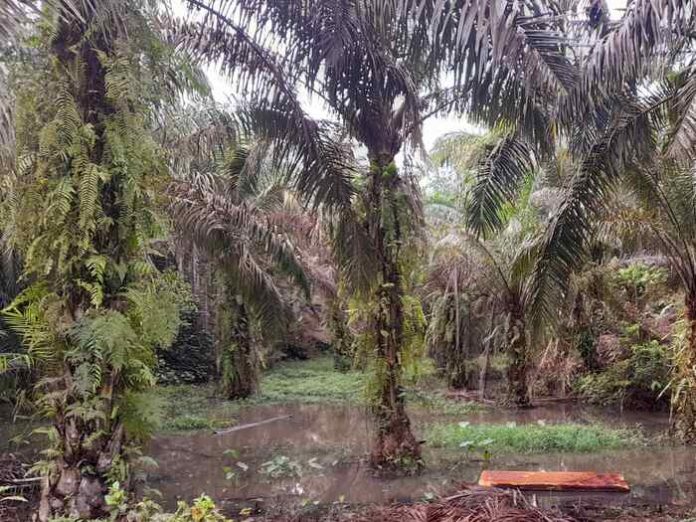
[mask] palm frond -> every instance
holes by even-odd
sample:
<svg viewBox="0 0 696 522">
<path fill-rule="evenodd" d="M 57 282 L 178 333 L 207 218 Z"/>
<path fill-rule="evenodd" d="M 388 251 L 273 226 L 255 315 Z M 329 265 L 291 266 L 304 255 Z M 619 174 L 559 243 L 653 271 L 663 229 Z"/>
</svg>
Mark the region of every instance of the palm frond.
<svg viewBox="0 0 696 522">
<path fill-rule="evenodd" d="M 374 268 L 378 260 L 378 255 L 375 249 L 373 239 L 364 223 L 354 210 L 350 209 L 334 217 L 330 225 L 332 241 L 332 247 L 334 254 L 344 276 L 353 288 L 364 292 L 371 289 L 377 277 Z"/>
<path fill-rule="evenodd" d="M 673 111 L 676 116 L 676 120 L 672 126 L 670 140 L 667 153 L 671 158 L 679 158 L 692 161 L 696 159 L 696 66 L 691 66 L 679 76 Z"/>
<path fill-rule="evenodd" d="M 349 145 L 343 142 L 335 126 L 328 122 L 314 121 L 302 114 L 294 114 L 290 101 L 286 104 L 273 104 L 264 99 L 249 104 L 241 111 L 239 116 L 247 130 L 270 142 L 275 164 L 285 171 L 300 196 L 314 207 L 322 205 L 330 209 L 344 210 L 350 207 L 355 191 L 353 180 L 357 174 L 352 151 Z"/>
<path fill-rule="evenodd" d="M 270 324 L 277 323 L 287 312 L 280 290 L 270 273 L 270 266 L 291 278 L 309 293 L 309 287 L 305 274 L 291 244 L 268 223 L 262 214 L 244 202 L 233 203 L 227 198 L 220 195 L 218 187 L 224 185 L 224 181 L 211 175 L 199 175 L 189 182 L 173 182 L 170 188 L 171 212 L 177 226 L 187 236 L 227 273 L 247 302 Z"/>
<path fill-rule="evenodd" d="M 0 3 L 0 41 L 7 42 L 14 40 L 22 34 L 26 32 L 26 25 L 29 21 L 32 14 L 36 15 L 38 11 L 37 3 L 30 0 L 3 0 Z"/>
<path fill-rule="evenodd" d="M 655 122 L 663 122 L 665 115 L 665 106 L 674 97 L 674 91 L 667 86 L 655 86 L 652 91 L 640 97 L 631 97 L 616 101 L 621 108 L 600 140 L 596 142 L 566 186 L 561 204 L 553 215 L 541 240 L 540 252 L 535 271 L 535 279 L 530 290 L 530 296 L 533 322 L 537 324 L 544 321 L 554 322 L 558 302 L 567 288 L 570 274 L 582 264 L 585 258 L 585 249 L 593 232 L 593 220 L 607 203 L 609 193 L 627 169 L 651 158 L 656 152 L 657 143 L 653 131 Z"/>
<path fill-rule="evenodd" d="M 336 142 L 327 126 L 308 117 L 297 97 L 293 81 L 293 75 L 284 61 L 266 46 L 263 38 L 255 34 L 261 41 L 255 39 L 222 12 L 202 2 L 192 1 L 191 5 L 206 11 L 214 21 L 212 28 L 205 25 L 191 24 L 181 24 L 173 29 L 176 34 L 171 38 L 189 52 L 221 65 L 223 72 L 229 75 L 244 91 L 260 93 L 239 113 L 246 128 L 272 143 L 276 160 L 296 176 L 298 190 L 312 203 L 333 206 L 344 206 L 349 204 L 353 191 L 350 181 L 354 173 L 352 169 L 351 158 L 342 144 Z"/>
<path fill-rule="evenodd" d="M 12 167 L 14 162 L 15 148 L 14 115 L 14 94 L 10 88 L 6 72 L 2 63 L 0 61 L 0 171 L 9 171 Z"/>
<path fill-rule="evenodd" d="M 582 87 L 585 92 L 595 92 L 595 87 L 602 85 L 605 92 L 618 91 L 622 90 L 626 82 L 642 78 L 656 56 L 666 57 L 677 50 L 687 42 L 686 37 L 691 35 L 696 17 L 696 11 L 690 0 L 635 0 L 630 2 L 622 19 L 589 53 L 584 64 L 582 78 Z"/>
<path fill-rule="evenodd" d="M 472 230 L 485 237 L 499 229 L 504 225 L 504 220 L 501 214 L 501 208 L 504 204 L 514 202 L 519 189 L 524 179 L 532 173 L 535 167 L 535 159 L 531 149 L 522 141 L 512 136 L 508 136 L 500 139 L 498 143 L 483 161 L 479 168 L 467 211 L 467 223 Z"/>
</svg>

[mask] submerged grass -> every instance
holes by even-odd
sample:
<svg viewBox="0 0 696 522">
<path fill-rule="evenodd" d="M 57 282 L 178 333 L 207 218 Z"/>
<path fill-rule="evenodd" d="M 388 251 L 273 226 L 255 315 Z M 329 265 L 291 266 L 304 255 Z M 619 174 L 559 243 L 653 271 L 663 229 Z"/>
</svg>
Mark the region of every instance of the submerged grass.
<svg viewBox="0 0 696 522">
<path fill-rule="evenodd" d="M 518 453 L 573 452 L 591 452 L 616 449 L 643 444 L 643 438 L 639 430 L 615 429 L 599 425 L 559 424 L 549 424 L 545 425 L 533 424 L 518 425 L 512 424 L 480 424 L 474 425 L 463 422 L 458 424 L 438 424 L 427 429 L 426 438 L 433 447 L 472 449 L 485 449 L 494 453 L 513 452 Z"/>
</svg>

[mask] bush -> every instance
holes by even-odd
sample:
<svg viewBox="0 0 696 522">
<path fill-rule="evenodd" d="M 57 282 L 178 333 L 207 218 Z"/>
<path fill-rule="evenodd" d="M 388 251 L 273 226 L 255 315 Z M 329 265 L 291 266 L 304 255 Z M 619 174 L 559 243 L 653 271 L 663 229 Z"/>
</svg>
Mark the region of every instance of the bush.
<svg viewBox="0 0 696 522">
<path fill-rule="evenodd" d="M 653 340 L 648 342 L 631 346 L 628 358 L 614 363 L 602 372 L 586 375 L 580 378 L 578 382 L 578 392 L 585 399 L 592 403 L 603 405 L 622 404 L 630 407 L 654 409 L 667 407 L 669 400 L 666 394 L 662 394 L 670 379 L 671 358 L 669 348 Z"/>
<path fill-rule="evenodd" d="M 620 269 L 615 274 L 615 280 L 617 284 L 625 289 L 629 296 L 636 300 L 644 296 L 651 287 L 659 287 L 665 284 L 668 279 L 668 271 L 664 268 L 651 266 L 640 263 L 636 263 Z"/>
<path fill-rule="evenodd" d="M 212 337 L 201 325 L 199 314 L 196 310 L 187 310 L 182 313 L 182 326 L 174 342 L 171 347 L 158 353 L 158 362 L 156 371 L 159 384 L 198 384 L 208 382 L 215 374 L 215 360 Z"/>
</svg>

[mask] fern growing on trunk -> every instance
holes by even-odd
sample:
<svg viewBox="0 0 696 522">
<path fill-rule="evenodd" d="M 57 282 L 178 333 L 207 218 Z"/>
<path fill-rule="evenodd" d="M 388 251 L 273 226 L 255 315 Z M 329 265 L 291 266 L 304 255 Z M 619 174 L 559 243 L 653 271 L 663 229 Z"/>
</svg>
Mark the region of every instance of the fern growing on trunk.
<svg viewBox="0 0 696 522">
<path fill-rule="evenodd" d="M 31 283 L 6 310 L 7 322 L 21 335 L 40 377 L 35 389 L 38 404 L 50 424 L 43 429 L 50 443 L 37 467 L 43 478 L 39 520 L 63 516 L 91 519 L 106 515 L 105 496 L 110 483 L 128 484 L 130 461 L 138 454 L 137 445 L 154 427 L 154 404 L 143 395 L 154 383 L 155 348 L 169 346 L 178 331 L 180 306 L 186 291 L 174 275 L 160 273 L 152 262 L 151 239 L 162 233 L 155 188 L 167 174 L 163 153 L 152 138 L 150 124 L 162 85 L 170 84 L 162 65 L 154 66 L 156 57 L 165 60 L 171 51 L 155 36 L 141 4 L 125 0 L 97 4 L 83 3 L 80 12 L 45 9 L 37 38 L 41 60 L 19 72 L 23 81 L 16 114 L 17 176 L 5 199 L 8 235 L 25 260 L 24 278 Z"/>
</svg>

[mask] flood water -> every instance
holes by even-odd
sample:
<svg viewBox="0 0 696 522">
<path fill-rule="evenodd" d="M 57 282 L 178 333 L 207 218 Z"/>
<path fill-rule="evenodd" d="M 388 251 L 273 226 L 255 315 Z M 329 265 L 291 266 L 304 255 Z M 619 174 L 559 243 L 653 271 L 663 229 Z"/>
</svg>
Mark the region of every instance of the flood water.
<svg viewBox="0 0 696 522">
<path fill-rule="evenodd" d="M 255 407 L 241 412 L 238 424 L 252 423 L 284 415 L 292 417 L 232 433 L 216 434 L 206 431 L 177 435 L 159 436 L 152 441 L 148 453 L 159 462 L 159 468 L 150 475 L 149 486 L 161 491 L 164 505 L 171 506 L 180 498 L 188 500 L 205 493 L 222 502 L 236 503 L 258 499 L 293 499 L 297 501 L 366 503 L 417 500 L 431 493 L 447 493 L 459 484 L 476 482 L 484 463 L 452 450 L 429 448 L 426 443 L 424 454 L 428 468 L 418 476 L 388 480 L 375 478 L 360 461 L 369 449 L 370 426 L 366 412 L 359 407 L 335 405 L 284 405 Z M 632 487 L 630 495 L 602 495 L 599 500 L 619 504 L 696 504 L 696 448 L 665 444 L 588 454 L 494 455 L 488 466 L 497 469 L 571 470 L 579 471 L 622 472 Z M 669 421 L 667 415 L 641 412 L 610 412 L 568 404 L 555 404 L 524 411 L 494 409 L 472 413 L 449 421 L 465 420 L 473 423 L 536 422 L 602 423 L 620 427 L 640 426 L 654 437 L 667 428 Z M 443 420 L 437 412 L 421 411 L 412 412 L 416 436 L 428 422 Z M 261 470 L 268 461 L 277 462 L 266 467 L 295 471 L 276 478 Z M 546 496 L 546 502 L 588 500 L 587 496 Z M 277 460 L 286 456 L 285 464 Z"/>
</svg>

